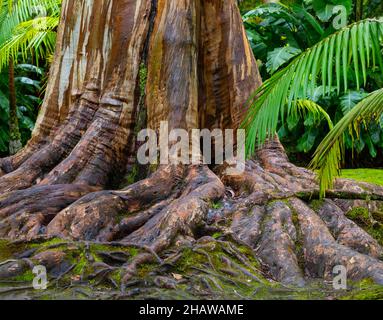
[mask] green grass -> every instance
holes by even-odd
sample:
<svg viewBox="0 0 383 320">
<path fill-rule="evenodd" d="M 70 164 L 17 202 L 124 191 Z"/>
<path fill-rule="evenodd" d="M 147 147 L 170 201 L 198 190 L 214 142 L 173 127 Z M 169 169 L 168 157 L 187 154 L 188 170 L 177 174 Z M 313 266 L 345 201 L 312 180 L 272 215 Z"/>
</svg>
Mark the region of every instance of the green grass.
<svg viewBox="0 0 383 320">
<path fill-rule="evenodd" d="M 383 169 L 344 169 L 346 170 L 342 170 L 341 177 L 342 178 L 347 178 L 355 180 L 360 181 L 371 183 L 383 186 Z"/>
</svg>

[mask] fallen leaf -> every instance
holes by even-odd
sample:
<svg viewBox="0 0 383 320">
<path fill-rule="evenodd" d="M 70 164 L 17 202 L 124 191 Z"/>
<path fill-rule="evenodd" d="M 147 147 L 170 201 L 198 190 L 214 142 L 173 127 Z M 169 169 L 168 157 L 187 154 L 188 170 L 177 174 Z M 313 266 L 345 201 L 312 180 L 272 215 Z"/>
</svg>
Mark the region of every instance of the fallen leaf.
<svg viewBox="0 0 383 320">
<path fill-rule="evenodd" d="M 180 280 L 184 277 L 182 275 L 178 274 L 172 273 L 173 277 L 177 280 Z"/>
</svg>

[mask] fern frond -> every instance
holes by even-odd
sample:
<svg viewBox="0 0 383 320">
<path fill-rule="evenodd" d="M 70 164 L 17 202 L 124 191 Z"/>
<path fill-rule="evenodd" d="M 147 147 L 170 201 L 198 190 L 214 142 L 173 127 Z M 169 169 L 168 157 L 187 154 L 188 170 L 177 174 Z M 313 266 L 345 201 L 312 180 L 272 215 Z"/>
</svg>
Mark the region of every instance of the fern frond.
<svg viewBox="0 0 383 320">
<path fill-rule="evenodd" d="M 352 137 L 356 137 L 359 138 L 360 134 L 361 124 L 367 124 L 372 121 L 379 121 L 383 113 L 383 89 L 379 89 L 360 102 L 337 123 L 336 125 L 323 140 L 315 152 L 314 157 L 310 165 L 311 168 L 318 170 L 318 174 L 320 181 L 320 186 L 321 196 L 325 195 L 326 190 L 333 188 L 333 182 L 335 177 L 339 175 L 340 171 L 341 163 L 344 158 L 344 134 L 348 131 Z"/>
</svg>

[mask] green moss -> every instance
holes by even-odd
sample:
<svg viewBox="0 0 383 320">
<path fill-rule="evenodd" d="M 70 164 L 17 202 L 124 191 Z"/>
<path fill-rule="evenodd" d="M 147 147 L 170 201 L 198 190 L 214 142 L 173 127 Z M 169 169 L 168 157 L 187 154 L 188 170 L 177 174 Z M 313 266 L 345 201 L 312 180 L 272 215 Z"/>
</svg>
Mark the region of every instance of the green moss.
<svg viewBox="0 0 383 320">
<path fill-rule="evenodd" d="M 65 240 L 58 238 L 54 238 L 47 241 L 34 243 L 30 244 L 30 247 L 33 248 L 39 248 L 43 249 L 48 247 L 63 244 L 67 243 L 66 242 Z"/>
<path fill-rule="evenodd" d="M 24 282 L 32 282 L 35 277 L 35 276 L 32 271 L 32 270 L 29 269 L 26 271 L 21 275 L 15 277 L 11 280 L 17 281 Z"/>
<path fill-rule="evenodd" d="M 359 224 L 366 226 L 369 226 L 370 224 L 370 215 L 368 209 L 363 207 L 356 207 L 354 208 L 346 214 L 349 219 L 351 219 Z"/>
<path fill-rule="evenodd" d="M 149 264 L 143 264 L 138 267 L 137 272 L 137 277 L 144 278 L 148 277 L 149 273 L 155 271 L 158 267 L 158 265 L 157 264 L 153 264 L 147 263 Z"/>
<path fill-rule="evenodd" d="M 259 261 L 255 258 L 253 250 L 250 247 L 246 246 L 238 246 L 237 248 L 240 252 L 246 256 L 246 257 L 254 267 L 259 268 L 261 267 L 261 265 Z"/>
<path fill-rule="evenodd" d="M 95 253 L 98 251 L 111 251 L 116 250 L 116 248 L 120 249 L 120 247 L 114 247 L 102 244 L 94 243 L 92 243 L 90 247 L 91 251 Z"/>
<path fill-rule="evenodd" d="M 140 93 L 141 97 L 144 97 L 145 95 L 146 85 L 147 81 L 148 71 L 146 65 L 143 63 L 141 63 L 139 71 L 140 87 Z"/>
<path fill-rule="evenodd" d="M 383 224 L 381 223 L 382 213 L 374 213 L 370 216 L 368 209 L 363 207 L 356 207 L 349 211 L 346 215 L 347 217 L 355 222 L 374 238 L 378 241 L 379 244 L 383 245 Z M 372 224 L 375 219 L 376 223 Z"/>
<path fill-rule="evenodd" d="M 268 206 L 272 206 L 272 205 L 280 203 L 283 204 L 289 204 L 289 199 L 276 199 L 272 200 L 268 202 Z"/>
<path fill-rule="evenodd" d="M 150 164 L 149 167 L 149 173 L 153 173 L 156 172 L 159 166 L 158 164 Z"/>
<path fill-rule="evenodd" d="M 12 249 L 11 251 L 9 245 L 8 241 L 4 240 L 0 240 L 0 261 L 3 261 L 8 259 L 12 257 Z"/>
<path fill-rule="evenodd" d="M 134 164 L 130 172 L 126 175 L 124 183 L 127 185 L 130 185 L 136 182 L 139 172 L 138 164 Z"/>
<path fill-rule="evenodd" d="M 379 208 L 377 212 L 373 212 L 372 215 L 373 219 L 374 219 L 378 222 L 382 224 L 383 224 L 383 213 L 382 208 Z"/>
<path fill-rule="evenodd" d="M 111 273 L 110 277 L 118 284 L 120 284 L 122 279 L 123 273 L 121 269 L 117 270 L 116 270 Z"/>
<path fill-rule="evenodd" d="M 199 242 L 191 247 L 177 248 L 177 259 L 174 255 L 174 247 L 164 254 L 162 258 L 170 257 L 162 266 L 155 262 L 139 265 L 134 280 L 138 280 L 134 288 L 138 290 L 130 290 L 135 292 L 134 299 L 166 298 L 171 299 L 239 299 L 322 299 L 330 295 L 335 298 L 335 293 L 329 293 L 329 288 L 322 283 L 310 284 L 304 289 L 282 286 L 275 282 L 267 280 L 266 276 L 262 273 L 260 264 L 257 260 L 252 249 L 247 246 L 232 242 L 223 242 L 207 238 L 206 241 Z M 142 251 L 136 248 L 111 246 L 100 244 L 67 242 L 55 250 L 65 250 L 67 262 L 76 266 L 64 276 L 58 283 L 49 287 L 47 291 L 41 292 L 32 289 L 22 295 L 38 299 L 52 299 L 73 298 L 82 299 L 91 297 L 96 299 L 105 298 L 112 298 L 116 288 L 106 278 L 119 285 L 126 271 L 124 266 L 118 267 L 108 274 L 97 278 L 87 276 L 95 274 L 94 261 L 103 261 L 104 256 L 100 253 L 127 252 L 131 258 Z M 155 280 L 158 274 L 175 280 L 176 288 L 158 288 Z M 30 270 L 26 271 L 16 279 L 21 282 L 32 281 L 34 276 Z M 46 250 L 47 245 L 62 244 L 56 240 L 41 244 L 41 250 Z M 380 292 L 375 291 L 367 293 L 369 297 L 379 297 Z M 356 290 L 353 294 L 362 296 L 363 292 Z M 79 275 L 83 276 L 80 281 L 85 283 L 78 284 Z M 6 246 L 5 241 L 0 244 Z"/>
<path fill-rule="evenodd" d="M 28 248 L 29 247 L 24 244 L 20 243 L 21 244 L 10 244 L 9 241 L 0 239 L 0 262 L 6 260 L 13 258 L 14 254 L 22 252 L 28 249 Z"/>
<path fill-rule="evenodd" d="M 195 250 L 188 248 L 183 249 L 181 258 L 174 267 L 174 272 L 187 274 L 197 268 L 199 270 L 210 270 L 214 273 L 220 273 L 230 279 L 240 280 L 242 282 L 248 283 L 248 281 L 253 282 L 253 279 L 247 275 L 240 273 L 235 277 L 229 274 L 231 269 L 225 262 L 225 258 L 233 261 L 245 269 L 247 268 L 241 260 L 237 259 L 236 255 L 231 255 L 232 249 L 225 244 L 212 241 L 211 243 L 204 244 L 203 248 L 199 248 Z M 255 258 L 251 249 L 245 246 L 236 246 L 237 250 L 244 255 L 249 264 L 258 269 L 260 266 L 259 262 Z M 264 277 L 260 274 L 254 274 L 261 279 Z M 239 271 L 234 269 L 231 271 Z M 220 277 L 216 279 L 219 281 Z"/>
<path fill-rule="evenodd" d="M 347 178 L 352 179 L 358 181 L 366 182 L 379 185 L 383 185 L 383 170 L 379 169 L 348 169 L 346 170 L 342 170 L 341 175 L 342 178 Z"/>
<path fill-rule="evenodd" d="M 91 248 L 91 252 L 95 254 L 97 254 L 100 252 L 111 252 L 109 253 L 118 252 L 126 252 L 129 256 L 133 257 L 140 253 L 140 250 L 134 247 L 118 246 L 110 246 L 104 245 L 92 244 Z"/>
<path fill-rule="evenodd" d="M 128 250 L 131 256 L 134 257 L 138 255 L 139 254 L 139 250 L 136 248 L 133 247 L 125 249 Z"/>
<path fill-rule="evenodd" d="M 80 256 L 78 258 L 76 266 L 73 271 L 75 274 L 79 275 L 83 274 L 87 266 L 88 262 L 88 261 L 84 252 L 81 252 Z"/>
<path fill-rule="evenodd" d="M 214 202 L 211 204 L 211 208 L 215 210 L 219 210 L 219 209 L 223 208 L 223 203 L 220 201 L 216 202 Z"/>
<path fill-rule="evenodd" d="M 324 204 L 324 201 L 322 200 L 314 200 L 312 201 L 311 201 L 310 205 L 313 210 L 317 212 L 321 209 Z"/>
<path fill-rule="evenodd" d="M 377 284 L 371 279 L 366 279 L 357 283 L 352 283 L 348 284 L 349 288 L 349 292 L 345 295 L 339 298 L 345 300 L 383 300 L 383 286 Z"/>
<path fill-rule="evenodd" d="M 383 246 L 383 227 L 381 226 L 373 228 L 370 228 L 366 230 L 371 236 L 377 240 L 379 244 Z"/>
<path fill-rule="evenodd" d="M 233 254 L 233 247 L 227 243 L 213 241 L 199 246 L 198 249 L 184 248 L 181 257 L 170 271 L 182 275 L 187 281 L 187 286 L 184 290 L 191 294 L 195 298 L 206 287 L 206 282 L 213 294 L 211 295 L 199 298 L 224 299 L 242 299 L 242 298 L 259 300 L 270 299 L 319 299 L 325 296 L 323 287 L 311 287 L 303 289 L 293 288 L 290 289 L 275 282 L 268 281 L 264 276 L 260 270 L 261 266 L 254 256 L 252 249 L 246 246 L 235 245 L 235 251 L 237 250 L 245 257 L 246 263 L 242 259 L 238 259 L 236 254 Z M 247 270 L 246 274 L 240 270 Z M 249 273 L 255 276 L 257 279 L 249 275 Z M 182 289 L 177 286 L 178 291 Z M 227 260 L 232 262 L 227 264 Z M 193 274 L 192 278 L 189 274 Z"/>
<path fill-rule="evenodd" d="M 217 232 L 215 233 L 211 236 L 215 239 L 217 239 L 223 236 L 222 232 Z"/>
</svg>

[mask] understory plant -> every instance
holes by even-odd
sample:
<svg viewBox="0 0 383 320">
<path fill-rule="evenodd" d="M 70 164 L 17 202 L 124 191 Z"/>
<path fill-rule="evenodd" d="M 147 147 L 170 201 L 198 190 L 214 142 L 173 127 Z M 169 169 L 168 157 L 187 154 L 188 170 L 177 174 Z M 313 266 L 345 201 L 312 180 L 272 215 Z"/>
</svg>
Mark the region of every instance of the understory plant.
<svg viewBox="0 0 383 320">
<path fill-rule="evenodd" d="M 313 0 L 297 1 L 292 0 L 275 3 L 262 3 L 243 13 L 243 17 L 249 40 L 259 64 L 263 80 L 268 79 L 280 70 L 284 69 L 296 57 L 330 35 L 339 31 L 339 23 L 356 22 L 364 18 L 371 18 L 380 12 L 381 5 L 377 2 L 333 0 Z M 348 73 L 348 89 L 338 92 L 333 84 L 325 94 L 320 82 L 304 99 L 309 100 L 322 107 L 335 124 L 370 93 L 383 86 L 382 77 L 377 71 L 367 68 L 367 81 L 358 87 L 351 67 Z M 297 117 L 287 114 L 285 121 L 278 121 L 278 133 L 292 160 L 304 165 L 308 164 L 310 157 L 328 132 L 329 128 L 324 118 L 315 121 L 312 115 L 308 114 L 304 117 Z M 383 150 L 383 130 L 379 125 L 372 123 L 361 132 L 357 139 L 346 132 L 344 145 L 347 153 L 356 157 L 348 157 L 347 165 L 370 165 L 378 160 Z M 339 5 L 343 6 L 344 11 L 340 11 Z M 368 156 L 358 156 L 368 152 Z"/>
<path fill-rule="evenodd" d="M 328 36 L 303 52 L 293 59 L 288 65 L 271 76 L 254 94 L 249 100 L 250 108 L 243 125 L 247 130 L 247 149 L 249 155 L 257 145 L 261 145 L 277 131 L 280 122 L 285 123 L 287 118 L 297 113 L 300 100 L 314 96 L 320 85 L 320 94 L 325 97 L 329 97 L 334 93 L 341 97 L 349 94 L 348 105 L 344 102 L 342 110 L 345 114 L 330 131 L 320 144 L 311 163 L 311 168 L 318 170 L 322 196 L 333 184 L 333 179 L 339 173 L 345 150 L 345 134 L 351 136 L 351 144 L 354 145 L 354 141 L 360 139 L 362 130 L 368 127 L 373 123 L 381 129 L 381 118 L 383 111 L 383 99 L 382 88 L 371 93 L 353 98 L 349 90 L 353 85 L 358 92 L 368 81 L 372 77 L 382 77 L 383 71 L 383 61 L 381 44 L 383 36 L 383 20 L 371 18 L 356 22 Z M 380 135 L 375 141 L 381 142 Z"/>
</svg>

